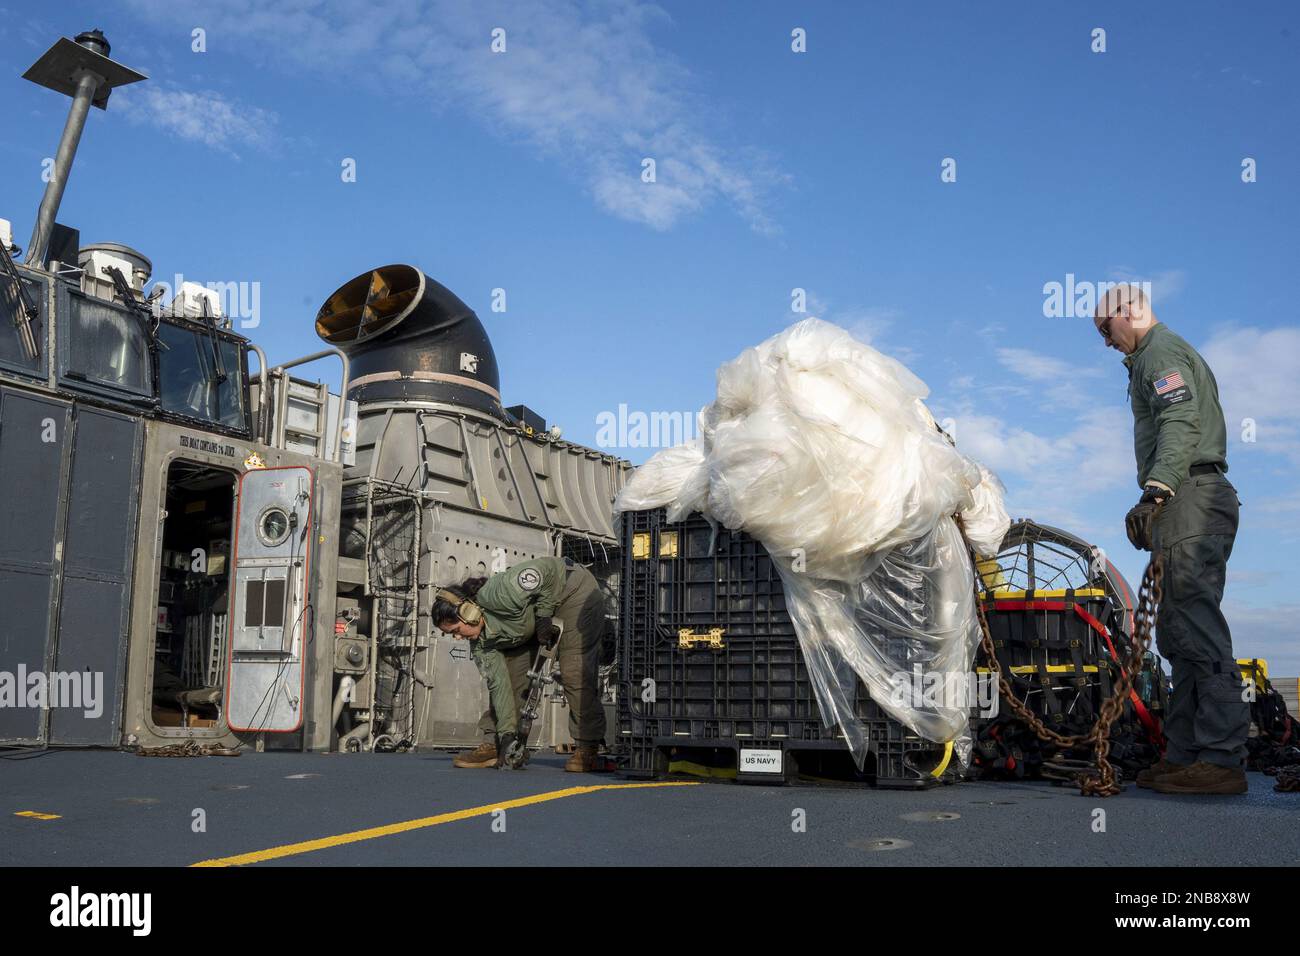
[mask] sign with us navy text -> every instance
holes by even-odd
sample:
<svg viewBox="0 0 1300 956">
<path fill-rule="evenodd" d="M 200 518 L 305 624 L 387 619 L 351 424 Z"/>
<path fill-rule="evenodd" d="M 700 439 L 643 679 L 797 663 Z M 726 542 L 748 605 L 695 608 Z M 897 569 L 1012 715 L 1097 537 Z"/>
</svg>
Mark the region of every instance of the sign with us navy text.
<svg viewBox="0 0 1300 956">
<path fill-rule="evenodd" d="M 739 773 L 762 773 L 779 774 L 783 773 L 782 751 L 778 749 L 749 749 L 744 748 L 740 749 Z"/>
</svg>

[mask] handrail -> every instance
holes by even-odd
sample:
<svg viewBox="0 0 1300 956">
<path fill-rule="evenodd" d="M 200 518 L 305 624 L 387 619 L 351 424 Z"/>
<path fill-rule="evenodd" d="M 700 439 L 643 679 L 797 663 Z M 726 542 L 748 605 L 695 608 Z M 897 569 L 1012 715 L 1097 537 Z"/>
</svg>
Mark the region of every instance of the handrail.
<svg viewBox="0 0 1300 956">
<path fill-rule="evenodd" d="M 265 441 L 264 431 L 267 423 L 266 413 L 267 401 L 267 382 L 266 382 L 268 366 L 264 351 L 251 341 L 246 344 L 257 356 L 260 364 L 257 379 L 259 386 L 257 418 L 255 432 L 256 440 Z M 253 376 L 249 375 L 249 382 L 255 381 Z"/>
<path fill-rule="evenodd" d="M 342 364 L 342 373 L 339 412 L 337 417 L 334 455 L 332 461 L 342 461 L 342 435 L 347 405 L 347 397 L 350 380 L 350 363 L 346 354 L 338 348 L 329 348 L 277 365 L 266 374 L 258 374 L 261 385 L 260 392 L 264 393 L 270 384 L 269 379 L 273 376 L 278 376 L 288 369 L 334 355 L 338 357 Z M 264 372 L 266 369 L 265 360 L 262 356 Z M 322 415 L 326 415 L 327 409 L 323 408 Z M 323 448 L 321 457 L 325 457 Z"/>
</svg>

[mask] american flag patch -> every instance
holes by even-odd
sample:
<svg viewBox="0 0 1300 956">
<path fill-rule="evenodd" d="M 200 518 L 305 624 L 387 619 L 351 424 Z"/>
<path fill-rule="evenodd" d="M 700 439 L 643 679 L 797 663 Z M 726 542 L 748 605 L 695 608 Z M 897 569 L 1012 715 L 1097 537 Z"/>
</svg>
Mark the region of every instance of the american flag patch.
<svg viewBox="0 0 1300 956">
<path fill-rule="evenodd" d="M 1179 372 L 1174 372 L 1154 383 L 1156 395 L 1162 395 L 1176 389 L 1185 387 L 1185 383 L 1183 378 Z"/>
</svg>

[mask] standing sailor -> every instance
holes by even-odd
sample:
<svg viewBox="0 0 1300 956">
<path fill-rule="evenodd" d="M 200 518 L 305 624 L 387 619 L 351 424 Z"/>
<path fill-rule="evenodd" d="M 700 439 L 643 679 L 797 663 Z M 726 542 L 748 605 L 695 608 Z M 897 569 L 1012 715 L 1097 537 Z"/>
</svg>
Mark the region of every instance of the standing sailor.
<svg viewBox="0 0 1300 956">
<path fill-rule="evenodd" d="M 1215 378 L 1202 357 L 1186 341 L 1158 321 L 1144 291 L 1134 284 L 1112 288 L 1098 304 L 1094 322 L 1106 345 L 1126 354 L 1141 500 L 1126 516 L 1128 539 L 1140 550 L 1159 548 L 1164 558 L 1163 598 L 1158 611 L 1157 644 L 1172 668 L 1173 688 L 1165 724 L 1168 746 L 1163 760 L 1138 776 L 1138 785 L 1171 794 L 1241 794 L 1248 790 L 1244 771 L 1245 743 L 1250 723 L 1249 706 L 1233 650 L 1229 627 L 1220 608 L 1228 564 L 1238 526 L 1239 500 L 1226 476 L 1226 429 Z"/>
</svg>

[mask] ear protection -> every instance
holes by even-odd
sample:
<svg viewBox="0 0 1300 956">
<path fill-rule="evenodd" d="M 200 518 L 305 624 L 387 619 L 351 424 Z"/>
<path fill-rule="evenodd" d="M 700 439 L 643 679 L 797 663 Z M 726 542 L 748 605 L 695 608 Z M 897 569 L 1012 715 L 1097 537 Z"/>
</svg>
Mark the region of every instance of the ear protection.
<svg viewBox="0 0 1300 956">
<path fill-rule="evenodd" d="M 452 592 L 445 589 L 438 589 L 437 598 L 447 602 L 455 609 L 457 618 L 463 623 L 473 626 L 481 622 L 483 618 L 482 609 L 474 602 L 458 596 Z"/>
</svg>

